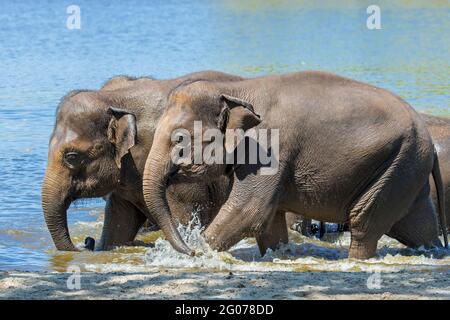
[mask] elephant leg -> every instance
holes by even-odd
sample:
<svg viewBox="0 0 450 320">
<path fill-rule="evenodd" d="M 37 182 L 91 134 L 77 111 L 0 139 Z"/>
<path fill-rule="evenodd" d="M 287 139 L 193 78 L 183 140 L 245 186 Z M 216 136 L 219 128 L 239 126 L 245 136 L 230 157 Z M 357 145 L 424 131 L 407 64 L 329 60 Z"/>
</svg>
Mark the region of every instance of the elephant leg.
<svg viewBox="0 0 450 320">
<path fill-rule="evenodd" d="M 101 250 L 108 250 L 115 246 L 130 244 L 134 240 L 137 233 L 146 220 L 146 216 L 141 212 L 131 203 L 118 197 L 117 195 L 112 194 L 107 201 L 105 209 L 105 215 L 104 222 L 100 244 L 96 249 Z"/>
<path fill-rule="evenodd" d="M 445 206 L 445 213 L 446 217 L 447 227 L 450 231 L 450 177 L 449 179 L 450 172 L 447 173 L 442 162 L 440 162 L 442 177 L 444 181 Z M 435 209 L 438 208 L 437 194 L 433 177 L 431 175 L 429 182 L 430 184 L 431 196 L 433 203 Z M 449 170 L 450 168 L 450 158 L 449 160 Z M 438 231 L 441 233 L 441 230 Z"/>
<path fill-rule="evenodd" d="M 319 224 L 319 233 L 318 238 L 321 239 L 325 236 L 326 232 L 326 222 L 324 222 L 320 221 Z"/>
<path fill-rule="evenodd" d="M 429 187 L 428 183 L 421 192 L 406 216 L 396 223 L 389 232 L 388 235 L 409 247 L 416 248 L 422 246 L 426 248 L 439 247 L 443 247 L 438 237 L 439 229 L 436 211 L 429 193 Z"/>
<path fill-rule="evenodd" d="M 233 191 L 227 201 L 222 207 L 220 211 L 205 231 L 204 236 L 211 247 L 220 251 L 227 250 L 245 237 L 254 237 L 265 231 L 273 220 L 279 207 L 279 193 L 274 186 L 267 183 L 264 190 L 259 190 L 264 197 L 260 196 L 258 197 L 254 194 L 247 194 L 239 190 Z"/>
<path fill-rule="evenodd" d="M 297 225 L 301 218 L 301 216 L 291 212 L 286 212 L 285 215 L 286 224 L 288 229 L 290 229 L 295 230 L 295 226 Z"/>
<path fill-rule="evenodd" d="M 273 250 L 277 249 L 281 243 L 288 243 L 288 233 L 285 215 L 285 211 L 277 211 L 272 221 L 266 227 L 261 234 L 256 236 L 257 243 L 261 254 L 263 256 L 269 248 Z"/>
<path fill-rule="evenodd" d="M 355 200 L 350 208 L 349 218 L 351 237 L 351 242 L 349 252 L 349 258 L 366 259 L 373 257 L 376 253 L 377 243 L 381 236 L 388 233 L 396 222 L 397 222 L 407 215 L 409 209 L 415 201 L 422 188 L 428 180 L 428 174 L 417 175 L 417 171 L 409 169 L 409 164 L 408 157 L 414 157 L 401 150 L 395 154 L 379 168 L 378 172 Z"/>
</svg>

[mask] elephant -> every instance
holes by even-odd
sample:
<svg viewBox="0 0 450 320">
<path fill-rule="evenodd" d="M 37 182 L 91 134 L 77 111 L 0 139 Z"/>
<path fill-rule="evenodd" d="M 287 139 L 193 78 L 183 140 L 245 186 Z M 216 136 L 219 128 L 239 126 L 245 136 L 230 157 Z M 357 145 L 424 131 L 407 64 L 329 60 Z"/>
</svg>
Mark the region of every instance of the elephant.
<svg viewBox="0 0 450 320">
<path fill-rule="evenodd" d="M 439 198 L 439 218 L 445 222 L 443 191 L 437 158 L 430 135 L 423 121 L 413 108 L 398 96 L 386 90 L 326 72 L 306 71 L 283 75 L 269 76 L 230 82 L 189 81 L 171 91 L 167 100 L 167 106 L 156 127 L 153 144 L 144 168 L 143 181 L 144 200 L 150 213 L 165 216 L 165 223 L 171 224 L 171 213 L 164 190 L 172 180 L 209 181 L 225 175 L 233 179 L 229 196 L 203 235 L 213 250 L 226 250 L 245 237 L 256 236 L 262 255 L 267 246 L 285 236 L 278 233 L 285 226 L 284 213 L 289 211 L 313 219 L 338 223 L 349 222 L 351 235 L 349 258 L 370 259 L 376 254 L 377 242 L 385 233 L 410 247 L 442 247 L 439 237 L 437 217 L 430 197 L 429 175 L 434 175 Z M 241 140 L 237 148 L 228 149 L 234 138 L 226 137 L 229 131 L 239 130 L 247 132 L 256 127 L 262 135 L 262 129 L 269 129 L 271 137 L 278 134 L 278 140 L 266 147 L 259 144 L 255 145 L 271 156 L 270 167 L 260 160 L 255 163 L 248 161 L 248 150 L 244 162 L 227 163 L 228 156 L 235 154 L 240 145 L 250 144 L 252 136 Z M 196 146 L 209 146 L 207 137 L 195 138 L 199 123 L 203 132 L 219 129 L 223 137 L 214 136 L 214 141 L 224 149 L 218 161 L 209 161 L 208 154 L 198 162 Z M 174 225 L 164 228 L 165 235 L 177 251 L 187 254 L 196 254 L 181 239 Z M 273 164 L 277 170 L 268 175 Z M 191 159 L 182 156 L 186 152 Z M 189 140 L 194 137 L 193 145 Z"/>
<path fill-rule="evenodd" d="M 438 154 L 439 164 L 444 186 L 445 202 L 445 211 L 447 226 L 447 228 L 450 228 L 450 118 L 440 117 L 422 113 L 420 113 L 421 118 L 425 121 L 427 128 L 430 133 Z M 303 222 L 300 227 L 307 227 L 310 223 L 310 219 L 304 219 L 300 216 L 287 212 L 286 217 L 287 227 L 297 226 L 299 222 Z M 436 208 L 438 206 L 438 202 L 436 189 L 434 185 L 433 177 L 430 177 L 431 194 Z M 305 228 L 298 231 L 304 235 L 309 235 L 310 231 Z M 341 226 L 341 230 L 345 230 L 347 226 Z"/>
<path fill-rule="evenodd" d="M 161 219 L 156 216 L 150 216 L 144 201 L 142 190 L 142 176 L 148 153 L 151 147 L 157 120 L 163 112 L 167 95 L 175 87 L 186 81 L 192 80 L 229 81 L 238 80 L 242 78 L 224 73 L 212 71 L 203 71 L 169 80 L 157 80 L 150 78 L 134 78 L 126 76 L 118 76 L 111 79 L 99 90 L 82 90 L 72 91 L 64 97 L 57 108 L 55 125 L 49 142 L 48 163 L 42 188 L 42 204 L 45 220 L 53 241 L 58 250 L 77 251 L 78 249 L 71 241 L 67 223 L 67 210 L 72 202 L 81 198 L 106 197 L 104 224 L 100 243 L 97 243 L 96 250 L 106 250 L 116 246 L 132 243 L 139 229 L 147 219 L 152 223 L 161 226 Z M 173 214 L 172 221 L 186 224 L 190 220 L 192 210 L 198 210 L 201 224 L 208 224 L 218 211 L 228 194 L 230 183 L 226 176 L 207 183 L 174 183 L 167 188 L 167 199 Z"/>
<path fill-rule="evenodd" d="M 445 199 L 445 211 L 447 226 L 450 229 L 450 118 L 439 117 L 425 114 L 421 114 L 431 135 L 436 148 L 444 187 Z M 435 189 L 434 184 L 430 183 L 432 196 L 436 204 L 438 201 L 438 194 Z"/>
</svg>

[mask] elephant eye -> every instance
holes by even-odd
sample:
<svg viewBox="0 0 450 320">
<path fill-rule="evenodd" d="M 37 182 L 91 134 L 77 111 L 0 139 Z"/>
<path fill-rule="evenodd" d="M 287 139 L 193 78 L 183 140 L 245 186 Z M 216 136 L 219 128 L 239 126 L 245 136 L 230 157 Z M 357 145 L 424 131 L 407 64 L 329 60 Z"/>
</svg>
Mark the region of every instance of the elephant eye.
<svg viewBox="0 0 450 320">
<path fill-rule="evenodd" d="M 71 167 L 74 167 L 80 164 L 81 162 L 81 157 L 79 153 L 71 151 L 64 154 L 64 159 L 65 163 Z"/>
</svg>

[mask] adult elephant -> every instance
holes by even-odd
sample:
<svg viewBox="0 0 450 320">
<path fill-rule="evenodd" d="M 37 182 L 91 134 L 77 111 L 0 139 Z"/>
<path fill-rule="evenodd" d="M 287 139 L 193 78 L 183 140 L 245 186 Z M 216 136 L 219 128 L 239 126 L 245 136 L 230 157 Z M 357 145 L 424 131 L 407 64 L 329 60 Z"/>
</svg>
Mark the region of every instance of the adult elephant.
<svg viewBox="0 0 450 320">
<path fill-rule="evenodd" d="M 410 247 L 429 247 L 442 246 L 438 236 L 438 226 L 430 195 L 428 178 L 431 174 L 440 179 L 433 143 L 425 125 L 416 112 L 404 101 L 388 91 L 355 81 L 324 72 L 300 72 L 281 76 L 271 76 L 227 83 L 199 81 L 184 85 L 171 92 L 167 107 L 156 128 L 154 142 L 145 167 L 143 186 L 145 202 L 150 213 L 159 213 L 169 227 L 165 227 L 166 235 L 176 249 L 185 253 L 192 253 L 185 244 L 177 242 L 180 238 L 172 221 L 164 190 L 171 179 L 181 177 L 196 181 L 204 181 L 228 173 L 233 179 L 233 186 L 229 197 L 205 232 L 205 237 L 213 248 L 225 250 L 247 236 L 265 237 L 272 233 L 272 224 L 279 224 L 278 213 L 289 211 L 319 220 L 337 222 L 350 221 L 351 237 L 349 257 L 362 259 L 374 256 L 379 238 L 386 233 Z M 230 166 L 202 161 L 188 162 L 174 162 L 174 147 L 179 148 L 185 138 L 196 135 L 195 121 L 201 121 L 203 133 L 208 129 L 219 128 L 223 133 L 228 129 L 249 129 L 255 126 L 266 129 L 279 129 L 279 155 L 271 161 L 278 163 L 280 169 L 271 175 L 261 175 L 264 166 L 247 163 L 236 165 L 230 171 Z M 444 207 L 442 184 L 437 183 L 441 213 Z M 273 155 L 276 144 L 267 148 Z M 226 137 L 224 146 L 230 142 Z"/>
<path fill-rule="evenodd" d="M 106 83 L 101 90 L 94 91 L 86 90 L 71 92 L 63 98 L 57 110 L 56 121 L 49 145 L 48 164 L 42 189 L 42 204 L 46 223 L 57 250 L 77 251 L 70 237 L 67 222 L 67 210 L 73 201 L 82 198 L 107 197 L 102 237 L 97 249 L 107 249 L 116 245 L 122 245 L 133 241 L 137 232 L 147 218 L 161 227 L 170 236 L 174 230 L 167 231 L 168 225 L 157 214 L 151 216 L 146 207 L 142 192 L 142 175 L 147 156 L 152 144 L 155 127 L 158 119 L 163 112 L 169 92 L 185 81 L 196 80 L 229 81 L 242 79 L 232 75 L 211 71 L 190 74 L 173 80 L 155 80 L 148 78 L 132 78 L 124 76 L 115 77 Z M 167 194 L 173 214 L 171 228 L 177 219 L 184 224 L 190 219 L 192 210 L 200 210 L 201 223 L 207 224 L 215 215 L 229 193 L 229 182 L 226 176 L 206 183 L 188 184 L 175 182 L 168 187 Z"/>
</svg>

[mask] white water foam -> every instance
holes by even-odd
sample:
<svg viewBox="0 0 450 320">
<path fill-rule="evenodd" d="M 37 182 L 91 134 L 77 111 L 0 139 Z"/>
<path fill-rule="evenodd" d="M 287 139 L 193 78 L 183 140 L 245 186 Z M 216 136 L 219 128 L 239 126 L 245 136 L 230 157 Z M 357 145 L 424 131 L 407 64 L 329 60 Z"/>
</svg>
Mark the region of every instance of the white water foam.
<svg viewBox="0 0 450 320">
<path fill-rule="evenodd" d="M 446 268 L 450 268 L 450 260 L 447 250 L 439 249 L 428 251 L 407 249 L 391 238 L 383 237 L 380 241 L 378 257 L 363 261 L 347 259 L 350 237 L 348 233 L 340 236 L 332 242 L 326 242 L 301 236 L 297 234 L 291 234 L 291 239 L 288 244 L 283 245 L 276 251 L 269 250 L 262 258 L 253 239 L 246 239 L 241 241 L 227 252 L 218 252 L 211 249 L 201 235 L 203 228 L 198 224 L 198 219 L 195 214 L 193 219 L 187 227 L 179 226 L 179 232 L 188 245 L 198 253 L 194 258 L 179 253 L 173 249 L 168 241 L 161 239 L 157 240 L 154 248 L 148 250 L 145 259 L 147 266 L 159 268 L 191 269 L 198 270 L 198 269 L 224 271 L 332 271 L 395 272 L 405 270 L 425 271 Z"/>
<path fill-rule="evenodd" d="M 180 253 L 173 249 L 169 242 L 162 238 L 156 240 L 153 247 L 121 247 L 105 252 L 85 252 L 73 254 L 70 264 L 76 264 L 86 271 L 107 272 L 154 272 L 162 270 L 197 271 L 209 272 L 222 271 L 238 272 L 255 271 L 276 271 L 311 272 L 322 271 L 345 272 L 395 272 L 404 270 L 421 272 L 450 270 L 450 257 L 447 250 L 442 249 L 434 250 L 417 250 L 407 249 L 396 241 L 386 236 L 379 241 L 377 257 L 364 261 L 347 259 L 350 237 L 348 233 L 332 236 L 328 234 L 324 241 L 302 236 L 296 232 L 290 232 L 290 241 L 275 251 L 269 250 L 261 257 L 254 238 L 248 238 L 243 240 L 226 252 L 218 252 L 210 248 L 202 236 L 203 227 L 199 224 L 198 213 L 194 211 L 191 222 L 186 226 L 179 225 L 178 229 L 185 242 L 196 252 L 196 256 L 192 257 Z M 75 231 L 80 245 L 86 234 L 100 234 L 102 225 L 98 222 L 76 223 Z"/>
</svg>

